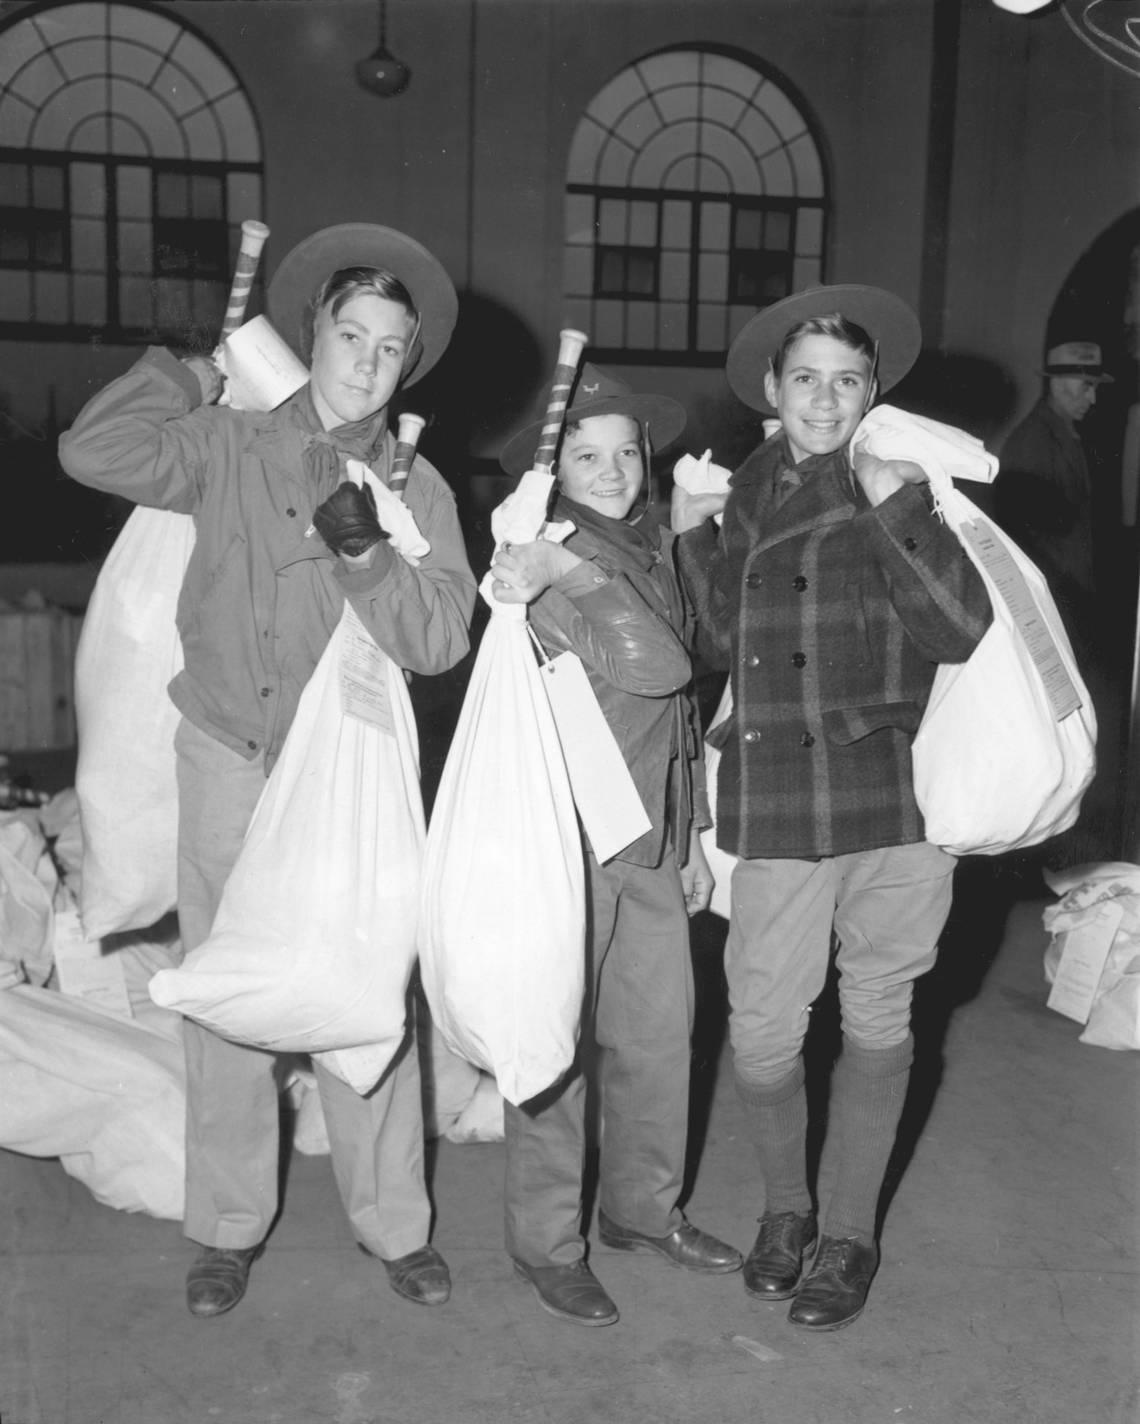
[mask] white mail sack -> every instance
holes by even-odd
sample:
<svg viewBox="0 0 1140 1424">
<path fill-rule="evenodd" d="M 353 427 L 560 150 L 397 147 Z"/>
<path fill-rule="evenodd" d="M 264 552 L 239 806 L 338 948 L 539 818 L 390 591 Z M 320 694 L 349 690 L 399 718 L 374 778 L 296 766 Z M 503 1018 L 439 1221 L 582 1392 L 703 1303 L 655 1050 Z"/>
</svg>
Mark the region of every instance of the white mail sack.
<svg viewBox="0 0 1140 1424">
<path fill-rule="evenodd" d="M 1096 718 L 1061 619 L 1042 573 L 994 524 L 948 481 L 935 485 L 936 504 L 984 578 L 993 606 L 994 620 L 967 663 L 939 666 L 930 698 L 912 748 L 915 794 L 924 818 L 926 839 L 954 854 L 996 854 L 1036 844 L 1072 826 L 1095 770 Z"/>
<path fill-rule="evenodd" d="M 518 1105 L 550 1086 L 570 1067 L 575 1055 L 585 984 L 585 892 L 583 856 L 578 820 L 551 710 L 519 606 L 495 606 L 483 636 L 433 808 L 425 856 L 420 924 L 421 976 L 435 1026 L 453 1051 L 494 1076 L 505 1099 Z"/>
<path fill-rule="evenodd" d="M 180 717 L 166 690 L 170 681 L 182 669 L 182 650 L 175 619 L 181 583 L 195 540 L 194 520 L 188 515 L 140 506 L 131 513 L 105 561 L 92 592 L 76 652 L 75 696 L 78 736 L 76 786 L 83 843 L 80 900 L 85 934 L 91 939 L 152 925 L 174 906 L 176 897 L 178 803 L 173 739 Z"/>
<path fill-rule="evenodd" d="M 303 693 L 292 727 L 256 807 L 239 856 L 225 887 L 211 934 L 177 969 L 159 972 L 149 984 L 154 1002 L 184 1013 L 229 1039 L 270 1050 L 310 1053 L 359 1092 L 368 1092 L 381 1075 L 404 1036 L 406 991 L 415 954 L 415 927 L 424 831 L 416 729 L 404 674 L 375 644 L 349 604 Z"/>
</svg>

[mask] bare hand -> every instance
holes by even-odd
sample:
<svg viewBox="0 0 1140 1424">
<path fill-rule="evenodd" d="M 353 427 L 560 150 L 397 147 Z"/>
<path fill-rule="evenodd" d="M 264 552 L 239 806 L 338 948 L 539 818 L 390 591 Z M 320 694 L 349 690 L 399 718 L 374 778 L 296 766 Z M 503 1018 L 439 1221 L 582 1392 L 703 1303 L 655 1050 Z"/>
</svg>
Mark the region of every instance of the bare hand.
<svg viewBox="0 0 1140 1424">
<path fill-rule="evenodd" d="M 715 881 L 700 841 L 700 833 L 695 830 L 691 833 L 688 860 L 680 871 L 687 912 L 690 917 L 708 908 L 715 885 Z"/>
<path fill-rule="evenodd" d="M 709 518 L 722 512 L 727 502 L 728 494 L 715 492 L 690 494 L 674 482 L 672 495 L 670 525 L 674 533 L 680 534 L 700 526 Z"/>
<path fill-rule="evenodd" d="M 226 378 L 222 370 L 210 358 L 199 356 L 183 358 L 182 364 L 186 365 L 197 377 L 204 405 L 216 403 L 223 393 Z"/>
<path fill-rule="evenodd" d="M 872 506 L 878 505 L 906 483 L 923 484 L 928 482 L 928 477 L 920 465 L 906 460 L 883 460 L 873 455 L 864 446 L 856 446 L 852 453 L 852 461 L 857 479 Z"/>
<path fill-rule="evenodd" d="M 539 539 L 522 545 L 504 544 L 496 554 L 491 569 L 493 594 L 497 601 L 508 603 L 530 603 L 559 578 L 565 575 L 582 562 L 578 557 L 558 544 Z"/>
</svg>

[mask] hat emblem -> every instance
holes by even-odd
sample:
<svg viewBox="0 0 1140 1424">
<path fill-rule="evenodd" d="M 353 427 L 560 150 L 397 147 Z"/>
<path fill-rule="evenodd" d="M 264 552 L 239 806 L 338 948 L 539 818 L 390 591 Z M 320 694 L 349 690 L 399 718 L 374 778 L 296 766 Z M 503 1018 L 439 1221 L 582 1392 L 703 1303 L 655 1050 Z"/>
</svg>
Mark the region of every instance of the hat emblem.
<svg viewBox="0 0 1140 1424">
<path fill-rule="evenodd" d="M 600 383 L 588 384 L 583 384 L 581 388 L 583 393 L 587 395 L 592 395 L 597 393 L 600 388 Z"/>
</svg>

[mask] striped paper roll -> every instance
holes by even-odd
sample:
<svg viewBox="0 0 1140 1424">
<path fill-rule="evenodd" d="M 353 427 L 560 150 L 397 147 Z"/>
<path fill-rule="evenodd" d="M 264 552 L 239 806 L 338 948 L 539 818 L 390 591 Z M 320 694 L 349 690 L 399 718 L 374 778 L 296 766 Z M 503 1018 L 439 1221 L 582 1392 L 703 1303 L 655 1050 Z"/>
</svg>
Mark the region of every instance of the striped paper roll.
<svg viewBox="0 0 1140 1424">
<path fill-rule="evenodd" d="M 418 438 L 426 422 L 424 418 L 412 413 L 404 413 L 399 416 L 397 434 L 397 442 L 388 484 L 392 492 L 402 497 L 416 452 Z"/>
<path fill-rule="evenodd" d="M 220 341 L 224 342 L 242 323 L 262 249 L 269 234 L 269 228 L 258 220 L 248 219 L 241 224 L 241 240 L 222 329 Z"/>
<path fill-rule="evenodd" d="M 552 381 L 549 398 L 534 462 L 535 469 L 547 474 L 551 473 L 567 406 L 582 352 L 588 340 L 586 333 L 572 329 L 563 329 L 560 333 L 560 341 L 556 367 Z"/>
</svg>

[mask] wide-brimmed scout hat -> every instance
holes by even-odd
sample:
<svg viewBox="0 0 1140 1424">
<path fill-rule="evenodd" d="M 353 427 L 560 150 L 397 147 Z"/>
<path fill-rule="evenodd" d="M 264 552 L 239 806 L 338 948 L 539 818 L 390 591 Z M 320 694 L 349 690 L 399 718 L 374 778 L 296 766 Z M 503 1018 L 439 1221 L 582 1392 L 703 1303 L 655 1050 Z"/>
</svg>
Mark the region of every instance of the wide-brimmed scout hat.
<svg viewBox="0 0 1140 1424">
<path fill-rule="evenodd" d="M 740 400 L 752 408 L 769 414 L 773 410 L 764 393 L 764 378 L 789 328 L 809 318 L 838 314 L 864 328 L 878 345 L 876 376 L 880 394 L 898 383 L 911 369 L 921 350 L 921 331 L 917 317 L 905 301 L 888 291 L 867 285 L 849 284 L 809 288 L 783 299 L 757 313 L 740 331 L 729 350 L 726 365 L 727 381 Z"/>
<path fill-rule="evenodd" d="M 365 266 L 387 270 L 407 288 L 420 316 L 419 350 L 412 352 L 402 383 L 409 386 L 427 374 L 445 352 L 455 326 L 459 304 L 454 286 L 442 264 L 416 240 L 392 228 L 369 223 L 347 223 L 320 229 L 295 246 L 279 263 L 268 286 L 267 303 L 271 322 L 307 362 L 311 354 L 312 330 L 309 304 L 320 285 L 334 272 L 347 267 Z"/>
<path fill-rule="evenodd" d="M 686 422 L 686 411 L 677 401 L 665 396 L 635 393 L 629 385 L 587 362 L 580 369 L 565 414 L 565 422 L 613 414 L 628 416 L 638 421 L 652 451 L 664 449 L 681 434 Z M 532 467 L 544 424 L 545 400 L 539 418 L 515 434 L 504 447 L 500 455 L 500 464 L 511 475 L 521 475 Z"/>
<path fill-rule="evenodd" d="M 1111 383 L 1115 378 L 1104 372 L 1100 345 L 1087 341 L 1070 341 L 1054 346 L 1048 351 L 1042 373 L 1049 376 L 1076 375 L 1083 376 L 1098 383 Z"/>
</svg>

